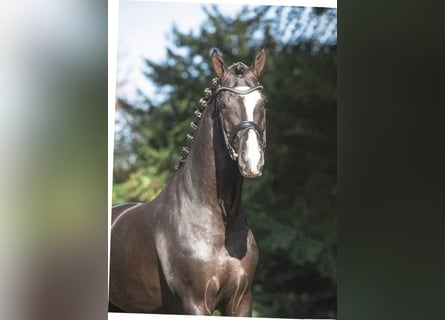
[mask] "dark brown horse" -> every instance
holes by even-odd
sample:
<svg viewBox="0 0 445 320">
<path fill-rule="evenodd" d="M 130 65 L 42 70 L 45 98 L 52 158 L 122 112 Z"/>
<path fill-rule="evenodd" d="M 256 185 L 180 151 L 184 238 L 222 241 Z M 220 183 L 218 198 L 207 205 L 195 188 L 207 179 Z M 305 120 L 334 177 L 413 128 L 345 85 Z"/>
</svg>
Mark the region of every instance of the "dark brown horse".
<svg viewBox="0 0 445 320">
<path fill-rule="evenodd" d="M 151 203 L 138 203 L 118 205 L 113 208 L 111 234 L 109 299 L 111 311 L 147 313 L 168 313 L 210 315 L 217 309 L 224 315 L 239 316 L 250 316 L 252 311 L 252 298 L 251 287 L 258 259 L 258 250 L 252 233 L 245 219 L 241 214 L 241 192 L 244 177 L 253 178 L 261 175 L 264 162 L 266 124 L 265 119 L 265 107 L 266 99 L 258 79 L 265 65 L 266 55 L 262 48 L 250 67 L 240 62 L 226 67 L 221 56 L 214 50 L 211 60 L 218 77 L 214 79 L 214 88 L 206 89 L 196 112 L 197 119 L 192 125 L 195 134 L 187 136 L 192 140 L 190 149 L 183 149 L 187 156 L 181 159 L 180 166 L 172 176 L 162 192 Z"/>
</svg>

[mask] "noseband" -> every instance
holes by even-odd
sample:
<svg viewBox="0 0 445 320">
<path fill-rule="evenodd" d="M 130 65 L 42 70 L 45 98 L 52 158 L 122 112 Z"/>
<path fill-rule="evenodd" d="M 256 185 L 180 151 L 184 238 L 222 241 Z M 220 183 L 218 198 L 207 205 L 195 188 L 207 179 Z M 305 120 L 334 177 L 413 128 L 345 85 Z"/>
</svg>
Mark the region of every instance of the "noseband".
<svg viewBox="0 0 445 320">
<path fill-rule="evenodd" d="M 264 149 L 266 145 L 266 130 L 264 130 L 262 136 L 260 133 L 260 129 L 257 124 L 253 121 L 242 121 L 235 126 L 232 130 L 230 134 L 226 133 L 224 126 L 224 122 L 219 109 L 218 111 L 218 116 L 221 128 L 227 149 L 232 160 L 237 160 L 238 154 L 232 146 L 233 142 L 236 137 L 238 132 L 245 129 L 250 129 L 254 130 L 257 135 L 262 141 L 262 148 Z M 257 90 L 262 90 L 263 86 L 259 85 L 245 90 L 240 90 L 233 88 L 221 86 L 216 89 L 215 93 L 216 97 L 221 91 L 228 91 L 240 95 L 245 95 Z"/>
</svg>

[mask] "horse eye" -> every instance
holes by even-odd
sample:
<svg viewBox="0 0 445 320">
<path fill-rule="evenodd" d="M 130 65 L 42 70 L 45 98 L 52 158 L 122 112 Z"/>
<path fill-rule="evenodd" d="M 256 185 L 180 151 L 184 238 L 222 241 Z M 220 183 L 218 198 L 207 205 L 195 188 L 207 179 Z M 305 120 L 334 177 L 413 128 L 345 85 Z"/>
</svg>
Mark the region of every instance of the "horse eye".
<svg viewBox="0 0 445 320">
<path fill-rule="evenodd" d="M 218 104 L 218 109 L 220 110 L 224 108 L 225 108 L 225 103 L 221 101 L 219 101 Z"/>
</svg>

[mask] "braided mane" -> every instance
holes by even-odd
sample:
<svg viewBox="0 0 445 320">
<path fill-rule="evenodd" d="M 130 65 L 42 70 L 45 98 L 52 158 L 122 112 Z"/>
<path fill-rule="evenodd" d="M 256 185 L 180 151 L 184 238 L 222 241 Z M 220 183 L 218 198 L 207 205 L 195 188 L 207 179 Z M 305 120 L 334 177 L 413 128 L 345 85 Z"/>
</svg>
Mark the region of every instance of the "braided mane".
<svg viewBox="0 0 445 320">
<path fill-rule="evenodd" d="M 207 107 L 207 104 L 210 99 L 219 85 L 220 79 L 218 78 L 212 78 L 212 88 L 205 88 L 204 92 L 198 103 L 198 106 L 194 112 L 195 116 L 195 120 L 190 123 L 190 127 L 193 128 L 191 132 L 187 133 L 187 141 L 189 142 L 188 146 L 183 146 L 181 152 L 182 156 L 180 158 L 178 163 L 175 167 L 176 171 L 180 169 L 185 162 L 189 153 L 190 153 L 190 149 L 194 139 L 194 135 L 199 126 L 200 121 L 202 117 L 204 109 Z"/>
</svg>

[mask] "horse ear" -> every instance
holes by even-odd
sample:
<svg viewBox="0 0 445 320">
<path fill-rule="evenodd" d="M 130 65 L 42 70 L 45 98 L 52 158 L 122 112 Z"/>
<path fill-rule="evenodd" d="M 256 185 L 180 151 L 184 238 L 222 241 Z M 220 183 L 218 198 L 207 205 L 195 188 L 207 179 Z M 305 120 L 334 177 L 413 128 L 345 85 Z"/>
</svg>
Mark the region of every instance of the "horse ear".
<svg viewBox="0 0 445 320">
<path fill-rule="evenodd" d="M 252 68 L 258 77 L 260 76 L 262 72 L 265 65 L 266 57 L 266 53 L 264 48 L 263 47 L 257 55 L 256 54 L 255 60 L 252 66 Z"/>
<path fill-rule="evenodd" d="M 211 56 L 212 64 L 215 71 L 218 76 L 219 77 L 221 77 L 223 75 L 225 68 L 224 60 L 223 59 L 216 50 L 214 50 Z"/>
</svg>

